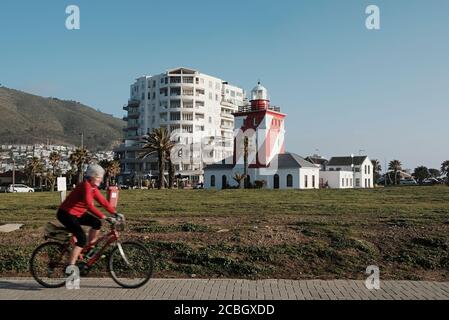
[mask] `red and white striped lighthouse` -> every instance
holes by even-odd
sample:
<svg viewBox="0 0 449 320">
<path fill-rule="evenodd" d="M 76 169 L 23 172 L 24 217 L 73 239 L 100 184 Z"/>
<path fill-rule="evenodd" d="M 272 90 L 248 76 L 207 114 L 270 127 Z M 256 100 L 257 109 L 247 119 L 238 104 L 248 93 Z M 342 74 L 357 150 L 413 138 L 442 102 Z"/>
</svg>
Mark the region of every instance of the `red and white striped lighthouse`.
<svg viewBox="0 0 449 320">
<path fill-rule="evenodd" d="M 259 168 L 268 167 L 270 163 L 276 155 L 285 153 L 285 143 L 284 141 L 285 127 L 284 123 L 286 115 L 280 112 L 280 108 L 272 106 L 271 107 L 267 89 L 259 83 L 251 92 L 251 96 L 250 105 L 246 106 L 240 107 L 238 112 L 234 113 L 235 123 L 234 159 L 234 164 L 243 164 L 244 150 L 244 137 L 248 137 L 249 146 L 248 157 L 249 168 Z"/>
</svg>

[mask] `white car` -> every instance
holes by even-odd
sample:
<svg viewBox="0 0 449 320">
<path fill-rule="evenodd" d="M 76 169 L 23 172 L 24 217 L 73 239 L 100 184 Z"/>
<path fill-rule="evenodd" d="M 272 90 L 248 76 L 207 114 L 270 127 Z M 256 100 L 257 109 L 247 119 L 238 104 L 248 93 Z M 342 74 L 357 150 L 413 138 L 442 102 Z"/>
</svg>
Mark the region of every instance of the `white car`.
<svg viewBox="0 0 449 320">
<path fill-rule="evenodd" d="M 34 192 L 34 189 L 22 184 L 12 184 L 8 186 L 7 191 L 7 192 L 12 193 L 16 193 L 20 192 L 21 193 L 30 192 Z"/>
</svg>

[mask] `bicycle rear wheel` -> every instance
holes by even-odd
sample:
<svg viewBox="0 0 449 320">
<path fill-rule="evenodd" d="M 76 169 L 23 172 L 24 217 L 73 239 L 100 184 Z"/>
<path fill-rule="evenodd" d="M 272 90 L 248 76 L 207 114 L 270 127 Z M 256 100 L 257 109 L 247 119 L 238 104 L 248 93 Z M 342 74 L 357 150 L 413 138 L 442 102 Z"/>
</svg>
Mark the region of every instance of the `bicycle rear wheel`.
<svg viewBox="0 0 449 320">
<path fill-rule="evenodd" d="M 33 253 L 30 260 L 30 271 L 34 279 L 43 286 L 49 288 L 56 288 L 63 287 L 66 282 L 65 268 L 67 267 L 66 262 L 70 253 L 66 245 L 56 242 L 47 242 L 36 248 Z"/>
<path fill-rule="evenodd" d="M 116 283 L 125 288 L 139 288 L 148 282 L 153 273 L 154 261 L 150 251 L 142 244 L 137 242 L 124 242 L 118 244 L 113 250 L 109 258 L 109 271 L 112 278 Z"/>
</svg>

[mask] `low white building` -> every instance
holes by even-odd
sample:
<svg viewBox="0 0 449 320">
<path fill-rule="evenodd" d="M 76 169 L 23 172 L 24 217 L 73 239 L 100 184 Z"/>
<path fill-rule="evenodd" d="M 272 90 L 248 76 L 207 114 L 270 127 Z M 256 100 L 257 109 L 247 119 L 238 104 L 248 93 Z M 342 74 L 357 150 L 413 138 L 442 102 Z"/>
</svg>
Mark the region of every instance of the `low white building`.
<svg viewBox="0 0 449 320">
<path fill-rule="evenodd" d="M 320 171 L 320 186 L 328 186 L 331 188 L 374 188 L 373 173 L 373 165 L 368 156 L 344 156 L 342 157 L 332 157 L 326 165 L 326 171 Z"/>
<path fill-rule="evenodd" d="M 248 180 L 251 184 L 257 181 L 264 181 L 265 188 L 272 189 L 319 189 L 319 177 L 320 171 L 317 167 L 298 155 L 293 153 L 277 154 L 271 163 L 274 167 L 269 166 L 265 168 L 248 168 Z M 238 183 L 234 178 L 236 174 L 244 174 L 244 169 L 242 165 L 224 164 L 215 164 L 206 167 L 204 179 L 205 179 L 205 188 L 210 189 L 223 189 L 231 187 L 238 187 Z"/>
</svg>

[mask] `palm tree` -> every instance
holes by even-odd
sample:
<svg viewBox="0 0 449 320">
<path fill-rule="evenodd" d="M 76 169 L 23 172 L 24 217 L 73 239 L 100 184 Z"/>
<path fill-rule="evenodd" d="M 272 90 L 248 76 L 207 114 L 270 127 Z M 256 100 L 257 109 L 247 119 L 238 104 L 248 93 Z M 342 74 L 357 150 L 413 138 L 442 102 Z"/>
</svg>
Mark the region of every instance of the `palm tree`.
<svg viewBox="0 0 449 320">
<path fill-rule="evenodd" d="M 119 160 L 103 160 L 99 162 L 99 165 L 103 167 L 105 171 L 105 178 L 106 188 L 108 188 L 111 182 L 111 178 L 115 184 L 115 178 L 120 172 L 120 164 Z"/>
<path fill-rule="evenodd" d="M 246 175 L 245 174 L 235 173 L 234 177 L 233 178 L 238 184 L 239 185 L 239 189 L 242 189 L 242 181 L 244 181 L 246 177 Z"/>
<path fill-rule="evenodd" d="M 28 174 L 32 183 L 33 187 L 37 186 L 36 185 L 36 176 L 40 173 L 41 173 L 44 167 L 44 166 L 40 159 L 36 157 L 33 157 L 28 163 L 25 170 Z"/>
<path fill-rule="evenodd" d="M 159 128 L 154 130 L 151 134 L 143 138 L 144 145 L 141 150 L 139 157 L 141 159 L 143 159 L 154 154 L 157 154 L 158 162 L 159 177 L 159 181 L 158 188 L 163 190 L 165 187 L 164 183 L 165 177 L 165 162 L 167 158 L 167 153 L 170 153 L 175 145 L 175 143 L 170 140 L 170 136 L 166 128 Z"/>
<path fill-rule="evenodd" d="M 83 181 L 83 167 L 84 165 L 89 163 L 91 158 L 90 154 L 89 154 L 88 150 L 83 147 L 84 148 L 79 148 L 75 150 L 75 152 L 70 155 L 70 163 L 77 168 L 78 178 L 77 184 Z"/>
<path fill-rule="evenodd" d="M 56 178 L 56 172 L 59 168 L 58 166 L 61 159 L 61 155 L 56 151 L 52 152 L 51 152 L 49 156 L 49 160 L 52 166 L 52 178 L 54 178 L 50 180 L 51 182 L 51 191 L 54 191 L 55 184 Z"/>
<path fill-rule="evenodd" d="M 398 183 L 397 173 L 401 171 L 402 169 L 402 165 L 400 161 L 398 160 L 392 160 L 389 164 L 388 170 L 393 171 L 394 175 L 394 184 L 397 185 Z"/>
<path fill-rule="evenodd" d="M 446 182 L 449 187 L 449 160 L 447 160 L 443 162 L 441 166 L 441 170 L 440 170 L 442 175 L 446 175 Z"/>
</svg>

